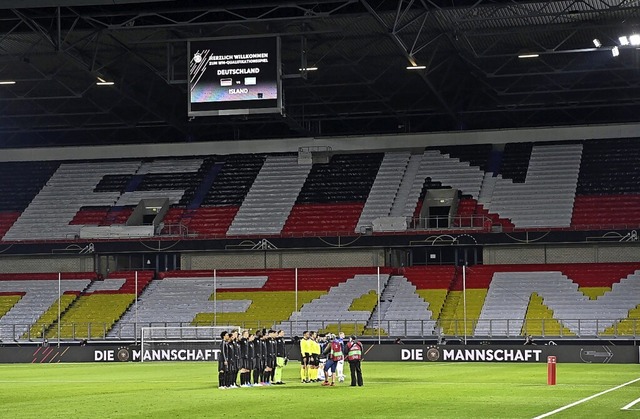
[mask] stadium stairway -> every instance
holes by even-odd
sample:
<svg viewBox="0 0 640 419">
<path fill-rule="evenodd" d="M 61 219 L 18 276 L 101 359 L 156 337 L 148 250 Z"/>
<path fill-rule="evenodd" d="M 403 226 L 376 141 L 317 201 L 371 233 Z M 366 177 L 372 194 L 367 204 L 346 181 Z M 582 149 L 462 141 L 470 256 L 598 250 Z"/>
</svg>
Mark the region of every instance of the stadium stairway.
<svg viewBox="0 0 640 419">
<path fill-rule="evenodd" d="M 410 162 L 404 179 L 401 185 L 401 190 L 405 190 L 410 182 L 404 207 L 402 209 L 397 206 L 391 210 L 394 216 L 402 216 L 408 218 L 413 217 L 421 194 L 429 172 L 428 163 L 426 157 L 427 151 L 425 151 L 418 157 L 413 155 Z M 409 175 L 415 173 L 412 179 Z"/>
<path fill-rule="evenodd" d="M 423 154 L 412 154 L 409 159 L 390 211 L 391 217 L 411 217 L 420 193 L 422 186 L 416 179 L 420 170 Z"/>
<path fill-rule="evenodd" d="M 416 287 L 405 276 L 391 275 L 382 292 L 379 304 L 373 312 L 366 327 L 373 329 L 381 328 L 390 336 L 428 336 L 434 332 L 436 322 L 432 318 L 433 314 L 429 309 L 429 304 L 416 291 Z M 380 316 L 380 324 L 377 323 Z"/>
</svg>

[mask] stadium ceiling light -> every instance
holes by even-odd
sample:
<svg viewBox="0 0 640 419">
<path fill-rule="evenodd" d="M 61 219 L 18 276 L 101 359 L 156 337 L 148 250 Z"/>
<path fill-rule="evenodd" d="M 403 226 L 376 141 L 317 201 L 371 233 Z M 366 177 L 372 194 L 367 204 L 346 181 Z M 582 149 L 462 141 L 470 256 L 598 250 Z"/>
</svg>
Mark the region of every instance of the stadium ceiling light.
<svg viewBox="0 0 640 419">
<path fill-rule="evenodd" d="M 616 46 L 614 46 L 611 50 L 611 52 L 614 58 L 615 57 L 619 56 L 619 48 Z"/>
<path fill-rule="evenodd" d="M 97 77 L 97 80 L 96 85 L 101 86 L 110 86 L 116 84 L 112 81 L 108 81 L 101 77 Z"/>
<path fill-rule="evenodd" d="M 600 48 L 602 45 L 602 44 L 599 39 L 595 38 L 593 39 L 593 43 L 596 48 Z"/>
<path fill-rule="evenodd" d="M 409 70 L 422 70 L 426 69 L 426 66 L 424 65 L 414 65 L 410 66 L 407 66 L 406 69 Z"/>
<path fill-rule="evenodd" d="M 317 71 L 318 69 L 318 67 L 306 67 L 302 68 L 299 68 L 299 71 Z"/>
<path fill-rule="evenodd" d="M 629 41 L 632 46 L 640 46 L 640 35 L 638 34 L 633 34 L 629 36 Z"/>
<path fill-rule="evenodd" d="M 620 43 L 621 46 L 626 46 L 630 44 L 629 40 L 627 36 L 620 36 L 618 39 Z"/>
<path fill-rule="evenodd" d="M 16 81 L 6 80 L 2 80 L 4 81 L 0 81 L 0 85 L 12 85 L 16 84 Z"/>
<path fill-rule="evenodd" d="M 539 57 L 539 54 L 535 53 L 532 53 L 528 54 L 522 54 L 518 55 L 518 58 L 524 59 L 531 58 L 535 58 Z"/>
</svg>

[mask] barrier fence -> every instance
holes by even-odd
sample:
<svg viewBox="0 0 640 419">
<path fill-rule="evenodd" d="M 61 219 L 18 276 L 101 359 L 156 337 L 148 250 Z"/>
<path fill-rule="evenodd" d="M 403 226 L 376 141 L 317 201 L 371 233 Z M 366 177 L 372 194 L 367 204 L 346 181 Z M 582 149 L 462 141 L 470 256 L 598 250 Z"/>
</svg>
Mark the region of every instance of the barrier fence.
<svg viewBox="0 0 640 419">
<path fill-rule="evenodd" d="M 282 329 L 287 336 L 301 336 L 304 330 L 312 330 L 321 333 L 334 333 L 343 332 L 347 335 L 375 337 L 379 336 L 407 338 L 454 338 L 458 339 L 473 338 L 516 338 L 528 335 L 547 339 L 575 338 L 637 339 L 640 335 L 640 319 L 613 320 L 609 319 L 504 319 L 482 320 L 442 319 L 438 321 L 428 320 L 403 320 L 381 321 L 379 329 L 377 321 L 367 322 L 336 320 L 290 321 L 259 320 L 233 323 L 232 326 L 253 330 L 266 329 Z M 88 322 L 79 323 L 43 324 L 8 324 L 0 325 L 0 343 L 56 341 L 107 340 L 137 341 L 140 337 L 140 330 L 144 327 L 181 327 L 206 326 L 226 326 L 224 323 L 158 322 L 136 323 L 115 323 Z"/>
</svg>

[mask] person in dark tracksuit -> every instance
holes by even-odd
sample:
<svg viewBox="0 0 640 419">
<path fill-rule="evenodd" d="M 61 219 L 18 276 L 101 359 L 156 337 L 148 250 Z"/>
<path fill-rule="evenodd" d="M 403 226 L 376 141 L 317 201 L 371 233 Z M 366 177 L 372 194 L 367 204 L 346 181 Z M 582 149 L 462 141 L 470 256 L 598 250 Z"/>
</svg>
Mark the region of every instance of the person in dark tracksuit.
<svg viewBox="0 0 640 419">
<path fill-rule="evenodd" d="M 275 343 L 276 334 L 274 330 L 269 330 L 265 340 L 266 345 L 265 374 L 265 380 L 268 385 L 273 384 L 273 377 L 276 366 L 276 341 Z"/>
<path fill-rule="evenodd" d="M 247 345 L 247 363 L 246 367 L 247 371 L 247 378 L 249 386 L 253 386 L 256 382 L 257 384 L 255 370 L 256 372 L 256 349 L 255 334 L 251 333 L 248 338 Z M 251 384 L 252 374 L 254 380 Z"/>
<path fill-rule="evenodd" d="M 230 335 L 229 344 L 229 361 L 228 361 L 230 368 L 228 387 L 233 388 L 237 387 L 236 383 L 239 369 L 240 359 L 240 346 L 238 342 L 238 330 L 233 330 Z"/>
<path fill-rule="evenodd" d="M 240 379 L 240 387 L 250 387 L 250 369 L 248 368 L 250 363 L 249 360 L 249 330 L 244 330 L 239 340 L 240 356 L 240 363 L 239 367 Z"/>
<path fill-rule="evenodd" d="M 229 368 L 228 361 L 228 345 L 229 335 L 227 331 L 222 331 L 220 337 L 221 335 L 220 352 L 218 358 L 218 371 L 219 389 L 227 389 L 227 376 Z"/>
<path fill-rule="evenodd" d="M 254 343 L 254 368 L 253 373 L 254 383 L 253 385 L 257 386 L 261 386 L 262 382 L 264 367 L 264 355 L 262 342 L 262 338 L 263 334 L 261 330 L 258 330 L 255 336 Z"/>
</svg>

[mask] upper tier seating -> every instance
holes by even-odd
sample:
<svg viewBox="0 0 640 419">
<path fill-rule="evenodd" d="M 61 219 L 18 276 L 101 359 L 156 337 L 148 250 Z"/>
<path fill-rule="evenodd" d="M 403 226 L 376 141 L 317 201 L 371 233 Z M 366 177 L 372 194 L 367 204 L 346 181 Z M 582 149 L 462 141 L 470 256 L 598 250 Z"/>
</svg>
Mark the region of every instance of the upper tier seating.
<svg viewBox="0 0 640 419">
<path fill-rule="evenodd" d="M 363 208 L 355 230 L 356 233 L 360 233 L 365 226 L 370 226 L 376 218 L 389 216 L 403 179 L 405 175 L 406 169 L 411 157 L 410 152 L 387 152 L 384 156 L 369 195 Z"/>
<path fill-rule="evenodd" d="M 448 155 L 461 161 L 462 162 L 467 162 L 472 166 L 480 168 L 482 171 L 486 171 L 490 168 L 488 167 L 490 154 L 493 148 L 491 144 L 475 144 L 471 145 L 464 145 L 446 146 L 436 147 L 443 155 Z"/>
<path fill-rule="evenodd" d="M 0 239 L 4 236 L 25 209 L 42 188 L 58 167 L 59 162 L 3 162 L 0 166 Z"/>
<path fill-rule="evenodd" d="M 473 198 L 462 198 L 459 202 L 457 215 L 459 216 L 458 224 L 454 224 L 454 227 L 464 227 L 483 228 L 488 230 L 494 226 L 500 226 L 501 231 L 512 231 L 515 226 L 509 219 L 502 218 L 497 214 L 489 212 L 483 205 Z"/>
<path fill-rule="evenodd" d="M 140 166 L 138 161 L 122 161 L 120 162 L 97 162 L 65 163 L 60 165 L 58 169 L 41 191 L 31 202 L 9 230 L 5 234 L 4 240 L 66 239 L 78 237 L 81 225 L 75 224 L 70 224 L 77 212 L 81 207 L 90 205 L 94 206 L 113 205 L 121 194 L 117 191 L 96 193 L 94 189 L 103 177 L 109 174 L 132 173 Z"/>
<path fill-rule="evenodd" d="M 186 225 L 190 234 L 199 234 L 213 236 L 225 235 L 262 167 L 266 157 L 262 155 L 248 154 L 244 155 L 232 155 L 221 158 L 221 163 L 208 162 L 210 167 L 202 181 L 202 186 L 194 194 L 194 198 L 182 216 L 180 222 Z M 199 206 L 193 205 L 198 203 L 202 204 Z"/>
<path fill-rule="evenodd" d="M 236 215 L 227 232 L 228 236 L 239 235 L 272 235 L 280 233 L 289 215 L 299 193 L 311 168 L 311 163 L 299 164 L 297 155 L 285 155 L 281 156 L 268 156 Z"/>
<path fill-rule="evenodd" d="M 3 162 L 0 166 L 0 214 L 6 212 L 23 211 L 29 204 L 51 177 L 61 163 L 57 162 L 41 162 Z"/>
<path fill-rule="evenodd" d="M 618 139 L 614 140 L 591 141 L 585 142 L 580 173 L 578 180 L 577 192 L 572 221 L 572 227 L 587 229 L 631 228 L 640 228 L 640 166 L 638 162 L 640 158 L 640 145 L 636 139 Z"/>
<path fill-rule="evenodd" d="M 640 148 L 635 138 L 571 143 L 507 143 L 503 149 L 485 144 L 429 148 L 416 155 L 414 150 L 372 153 L 333 154 L 329 162 L 300 165 L 295 154 L 242 154 L 180 158 L 131 159 L 66 162 L 25 162 L 2 165 L 0 188 L 0 235 L 3 241 L 41 240 L 74 240 L 85 226 L 124 225 L 142 198 L 167 198 L 172 205 L 163 222 L 162 234 L 196 238 L 201 237 L 344 235 L 367 233 L 374 220 L 388 216 L 412 218 L 419 214 L 427 190 L 439 188 L 456 188 L 462 193 L 457 219 L 451 227 L 487 231 L 550 228 L 607 229 L 640 227 L 640 173 L 636 163 Z M 437 228 L 433 225 L 411 223 L 409 228 Z"/>
<path fill-rule="evenodd" d="M 517 228 L 537 227 L 566 227 L 570 225 L 574 199 L 580 164 L 582 145 L 578 144 L 561 144 L 563 145 L 534 146 L 532 150 L 525 182 L 521 184 L 512 182 L 499 176 L 496 181 L 495 188 L 489 202 L 487 209 L 491 212 L 510 219 Z"/>
<path fill-rule="evenodd" d="M 452 188 L 460 190 L 463 194 L 472 196 L 474 198 L 478 197 L 484 173 L 479 167 L 473 166 L 466 162 L 446 154 L 442 154 L 436 150 L 426 150 L 423 159 L 427 167 L 425 174 L 433 181 L 441 182 L 443 186 L 448 186 Z"/>
<path fill-rule="evenodd" d="M 384 153 L 372 153 L 368 154 L 355 154 L 333 155 L 327 164 L 315 164 L 312 168 L 283 229 L 283 234 L 296 235 L 315 234 L 329 232 L 334 233 L 353 234 L 383 158 Z"/>
<path fill-rule="evenodd" d="M 504 148 L 500 170 L 500 174 L 503 179 L 509 179 L 516 183 L 524 183 L 526 179 L 530 159 L 534 143 L 507 143 Z"/>
</svg>

